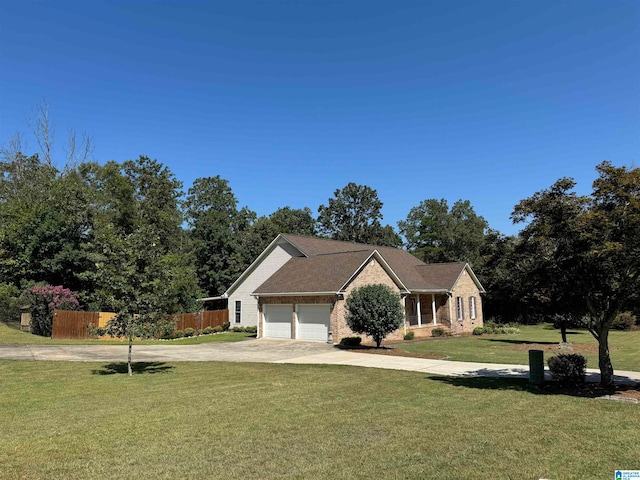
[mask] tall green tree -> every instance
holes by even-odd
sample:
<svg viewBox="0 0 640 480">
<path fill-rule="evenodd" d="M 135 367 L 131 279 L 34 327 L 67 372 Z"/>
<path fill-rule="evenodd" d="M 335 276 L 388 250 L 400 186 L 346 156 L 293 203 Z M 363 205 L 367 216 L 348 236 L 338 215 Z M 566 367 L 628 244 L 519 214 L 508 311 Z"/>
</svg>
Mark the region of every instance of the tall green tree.
<svg viewBox="0 0 640 480">
<path fill-rule="evenodd" d="M 383 217 L 381 211 L 383 204 L 378 197 L 377 191 L 367 186 L 359 185 L 352 182 L 341 189 L 334 190 L 334 198 L 328 198 L 328 205 L 321 205 L 318 210 L 318 224 L 320 233 L 336 240 L 396 247 L 401 244 L 401 240 L 392 227 L 388 225 L 384 226 L 380 223 Z"/>
<path fill-rule="evenodd" d="M 529 222 L 520 233 L 520 240 L 530 253 L 530 268 L 524 273 L 547 312 L 581 321 L 599 342 L 599 365 L 602 385 L 611 385 L 613 381 L 613 367 L 610 359 L 608 336 L 614 319 L 619 313 L 633 308 L 640 286 L 640 168 L 614 167 L 610 162 L 604 162 L 596 167 L 599 174 L 590 196 L 579 196 L 573 192 L 575 181 L 566 178 L 560 179 L 548 189 L 541 191 L 522 201 L 515 207 L 512 217 L 515 222 Z"/>
<path fill-rule="evenodd" d="M 311 211 L 307 206 L 301 209 L 294 209 L 287 206 L 278 209 L 268 217 L 279 233 L 288 233 L 296 235 L 315 236 L 317 233 L 317 223 Z"/>
<path fill-rule="evenodd" d="M 1 176 L 0 181 L 0 277 L 2 281 L 24 288 L 29 284 L 40 282 L 65 285 L 76 291 L 85 291 L 90 288 L 85 282 L 84 275 L 94 267 L 83 247 L 91 233 L 91 214 L 86 207 L 88 192 L 74 169 L 59 172 L 54 166 L 41 162 L 37 155 L 26 157 L 19 152 L 0 163 Z"/>
<path fill-rule="evenodd" d="M 406 239 L 406 248 L 425 262 L 443 262 L 462 261 L 467 262 L 476 268 L 480 267 L 482 262 L 481 250 L 485 242 L 485 233 L 488 228 L 488 224 L 484 218 L 476 214 L 469 200 L 457 200 L 450 210 L 446 200 L 427 199 L 411 209 L 405 221 L 398 222 L 400 232 Z"/>
<path fill-rule="evenodd" d="M 196 179 L 189 191 L 184 205 L 186 218 L 190 227 L 190 236 L 197 264 L 197 273 L 201 288 L 209 295 L 221 295 L 250 263 L 250 254 L 247 250 L 243 237 L 255 219 L 255 213 L 245 207 L 239 210 L 237 206 L 238 202 L 227 180 L 216 176 Z"/>
</svg>

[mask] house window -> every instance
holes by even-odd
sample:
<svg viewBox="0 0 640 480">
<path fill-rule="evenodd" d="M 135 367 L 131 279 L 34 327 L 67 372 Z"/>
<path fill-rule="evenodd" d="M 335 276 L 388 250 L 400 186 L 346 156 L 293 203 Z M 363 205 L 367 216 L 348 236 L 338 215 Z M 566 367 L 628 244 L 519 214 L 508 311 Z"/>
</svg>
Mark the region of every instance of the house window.
<svg viewBox="0 0 640 480">
<path fill-rule="evenodd" d="M 473 320 L 477 319 L 476 318 L 476 299 L 474 296 L 470 297 L 469 298 L 469 304 L 470 318 Z"/>
<path fill-rule="evenodd" d="M 241 323 L 241 301 L 235 301 L 235 323 Z"/>
<path fill-rule="evenodd" d="M 456 303 L 457 317 L 458 321 L 463 321 L 464 317 L 464 309 L 463 298 L 461 297 L 456 297 Z"/>
</svg>

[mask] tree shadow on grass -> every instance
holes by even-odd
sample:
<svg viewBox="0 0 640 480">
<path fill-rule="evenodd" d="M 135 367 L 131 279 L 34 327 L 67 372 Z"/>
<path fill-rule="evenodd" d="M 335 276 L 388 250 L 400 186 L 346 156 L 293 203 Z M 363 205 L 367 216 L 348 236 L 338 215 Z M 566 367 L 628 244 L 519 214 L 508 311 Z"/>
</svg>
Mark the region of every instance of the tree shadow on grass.
<svg viewBox="0 0 640 480">
<path fill-rule="evenodd" d="M 164 362 L 134 362 L 132 365 L 132 370 L 134 374 L 147 374 L 164 373 L 174 368 L 173 366 L 165 364 Z M 92 370 L 92 374 L 97 375 L 105 375 L 128 374 L 128 369 L 127 362 L 115 362 L 103 366 L 101 369 Z"/>
<path fill-rule="evenodd" d="M 631 399 L 640 397 L 640 384 L 619 384 L 613 387 L 602 387 L 592 380 L 580 385 L 568 386 L 549 381 L 540 386 L 530 385 L 528 378 L 496 378 L 477 376 L 467 376 L 455 377 L 451 376 L 429 375 L 427 379 L 458 387 L 487 390 L 524 391 L 536 395 L 561 395 L 584 398 L 599 398 L 605 396 L 616 396 Z M 617 377 L 618 380 L 630 380 L 626 377 Z"/>
<path fill-rule="evenodd" d="M 561 342 L 559 341 L 554 342 L 550 341 L 542 341 L 525 340 L 507 339 L 491 338 L 487 338 L 486 341 L 492 342 L 496 342 L 514 344 L 526 344 L 549 345 L 557 345 Z"/>
</svg>

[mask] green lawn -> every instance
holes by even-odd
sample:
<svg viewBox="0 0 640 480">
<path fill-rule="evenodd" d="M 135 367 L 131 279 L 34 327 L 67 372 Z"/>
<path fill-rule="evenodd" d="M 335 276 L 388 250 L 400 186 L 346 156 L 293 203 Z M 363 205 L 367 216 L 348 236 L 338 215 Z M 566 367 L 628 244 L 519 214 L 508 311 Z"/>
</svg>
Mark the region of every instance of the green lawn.
<svg viewBox="0 0 640 480">
<path fill-rule="evenodd" d="M 520 364 L 528 364 L 528 349 L 533 348 L 545 349 L 545 360 L 553 353 L 572 353 L 558 350 L 558 344 L 561 339 L 559 330 L 544 324 L 532 326 L 520 326 L 520 334 L 512 335 L 490 335 L 463 337 L 454 337 L 431 339 L 398 344 L 393 347 L 416 354 L 461 361 Z M 610 350 L 614 369 L 640 371 L 640 331 L 627 332 L 619 331 L 612 331 L 609 338 Z M 588 331 L 577 329 L 569 331 L 568 340 L 576 352 L 582 353 L 588 359 L 588 368 L 598 368 L 597 342 Z"/>
<path fill-rule="evenodd" d="M 640 416 L 639 405 L 547 394 L 528 388 L 526 381 L 432 377 L 420 373 L 335 366 L 212 363 L 150 364 L 133 377 L 114 372 L 125 368 L 95 363 L 0 361 L 2 422 L 0 433 L 0 479 L 223 478 L 349 478 L 574 479 L 612 478 L 615 469 L 637 469 Z"/>
<path fill-rule="evenodd" d="M 39 336 L 20 331 L 3 323 L 0 323 L 0 345 L 5 344 L 17 344 L 21 345 L 30 344 L 67 345 L 73 344 L 84 345 L 98 344 L 103 345 L 113 344 L 120 345 L 125 344 L 127 340 L 76 340 L 54 339 Z M 255 334 L 244 333 L 240 332 L 226 332 L 221 334 L 211 335 L 203 335 L 199 337 L 194 337 L 178 339 L 169 341 L 157 340 L 149 340 L 135 341 L 134 344 L 184 345 L 217 342 L 227 342 L 244 340 L 251 337 L 255 337 Z"/>
</svg>

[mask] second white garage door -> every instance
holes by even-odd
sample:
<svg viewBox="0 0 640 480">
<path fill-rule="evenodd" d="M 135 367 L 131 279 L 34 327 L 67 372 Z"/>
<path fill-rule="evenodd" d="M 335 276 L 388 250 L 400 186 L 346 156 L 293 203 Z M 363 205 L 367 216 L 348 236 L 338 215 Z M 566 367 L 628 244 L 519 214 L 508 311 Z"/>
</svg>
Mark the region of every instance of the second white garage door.
<svg viewBox="0 0 640 480">
<path fill-rule="evenodd" d="M 301 340 L 310 340 L 327 341 L 328 337 L 330 316 L 330 305 L 298 305 L 298 321 L 297 338 Z"/>
<path fill-rule="evenodd" d="M 292 339 L 292 329 L 293 305 L 289 304 L 285 305 L 265 305 L 264 310 L 265 319 L 264 326 L 264 337 L 269 338 L 281 338 Z"/>
</svg>

